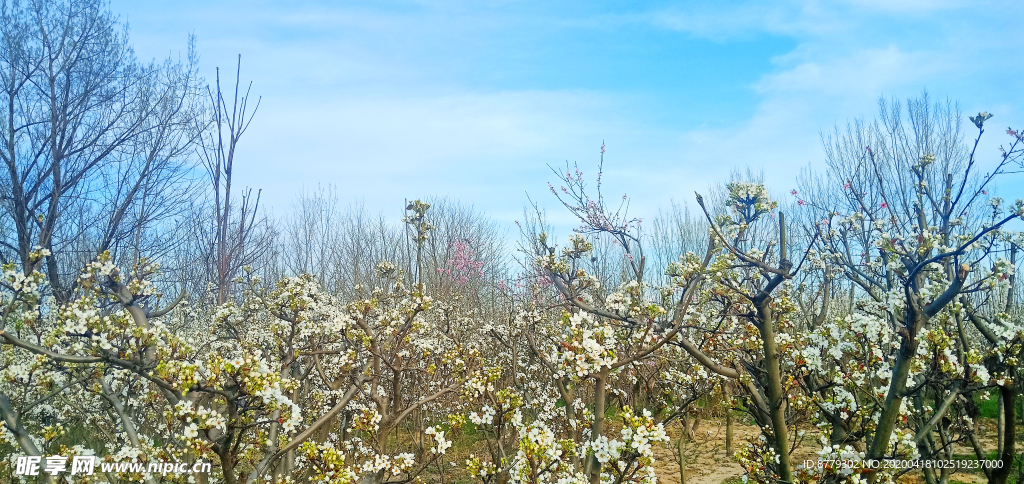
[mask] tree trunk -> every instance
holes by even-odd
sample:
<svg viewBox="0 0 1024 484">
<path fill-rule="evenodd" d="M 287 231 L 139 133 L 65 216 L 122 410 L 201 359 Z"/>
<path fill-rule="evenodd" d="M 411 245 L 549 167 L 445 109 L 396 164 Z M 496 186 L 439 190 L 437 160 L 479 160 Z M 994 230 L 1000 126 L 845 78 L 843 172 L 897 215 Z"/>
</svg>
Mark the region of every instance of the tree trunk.
<svg viewBox="0 0 1024 484">
<path fill-rule="evenodd" d="M 603 434 L 604 426 L 604 415 L 606 403 L 606 382 L 609 371 L 609 367 L 602 367 L 596 379 L 595 388 L 594 422 L 592 428 L 592 434 L 591 438 L 594 442 Z M 600 484 L 601 470 L 601 464 L 597 461 L 596 457 L 592 455 L 588 460 L 588 470 L 590 474 L 590 484 Z"/>
<path fill-rule="evenodd" d="M 773 435 L 772 445 L 779 458 L 778 472 L 780 479 L 784 482 L 793 483 L 793 478 L 789 452 L 788 431 L 785 417 L 787 398 L 782 386 L 781 363 L 775 338 L 775 331 L 773 317 L 770 305 L 771 297 L 762 300 L 757 306 L 757 310 L 764 355 L 764 359 L 768 380 L 766 387 L 768 395 L 769 414 Z"/>
<path fill-rule="evenodd" d="M 375 473 L 366 475 L 360 480 L 360 484 L 379 484 L 383 481 L 384 473 L 384 469 Z"/>
<path fill-rule="evenodd" d="M 993 470 L 990 480 L 992 484 L 1005 484 L 1013 467 L 1015 454 L 1016 412 L 1017 395 L 1014 391 L 1013 386 L 999 385 L 1001 411 L 999 417 L 1001 441 L 999 443 L 1001 467 Z"/>
<path fill-rule="evenodd" d="M 904 335 L 896 361 L 893 368 L 892 377 L 880 417 L 866 455 L 866 459 L 880 459 L 887 451 L 889 444 L 889 439 L 895 427 L 903 397 L 902 394 L 906 386 L 910 368 L 917 351 L 918 343 L 916 339 L 916 330 L 923 326 L 923 321 L 918 320 L 924 316 L 916 313 L 911 306 L 907 308 L 913 317 L 908 318 L 910 325 L 908 333 Z"/>
<path fill-rule="evenodd" d="M 685 467 L 685 458 L 683 442 L 683 435 L 681 434 L 679 439 L 677 442 L 677 450 L 679 462 L 679 470 L 680 484 L 686 484 Z"/>
<path fill-rule="evenodd" d="M 732 409 L 727 406 L 726 413 L 726 427 L 725 448 L 725 452 L 727 457 L 732 457 L 733 453 L 733 435 L 734 431 Z"/>
</svg>

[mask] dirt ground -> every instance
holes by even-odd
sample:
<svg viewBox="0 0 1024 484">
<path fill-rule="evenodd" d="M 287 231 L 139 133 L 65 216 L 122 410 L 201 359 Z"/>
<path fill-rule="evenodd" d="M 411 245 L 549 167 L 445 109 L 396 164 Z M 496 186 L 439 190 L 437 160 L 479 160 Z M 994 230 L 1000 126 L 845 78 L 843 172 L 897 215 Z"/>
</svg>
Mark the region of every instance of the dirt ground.
<svg viewBox="0 0 1024 484">
<path fill-rule="evenodd" d="M 725 456 L 725 424 L 723 420 L 707 420 L 701 423 L 696 433 L 697 440 L 684 444 L 684 453 L 687 457 L 686 474 L 686 484 L 718 484 L 738 478 L 744 474 L 743 468 L 732 458 Z M 655 448 L 656 466 L 659 484 L 680 484 L 678 461 L 675 456 L 677 443 L 681 429 L 678 425 L 667 429 L 672 441 Z M 794 464 L 799 464 L 806 460 L 817 460 L 818 435 L 809 429 L 803 442 L 792 457 Z M 749 439 L 757 437 L 760 432 L 756 426 L 734 422 L 734 451 L 743 447 Z M 984 475 L 958 472 L 954 476 L 955 480 L 965 483 L 985 483 Z M 923 484 L 924 480 L 919 471 L 915 471 L 901 477 L 897 482 L 909 484 Z M 969 449 L 962 449 L 956 453 L 967 453 Z"/>
<path fill-rule="evenodd" d="M 732 458 L 727 456 L 725 450 L 725 427 L 724 420 L 709 420 L 701 423 L 697 430 L 697 440 L 684 444 L 684 453 L 687 457 L 686 470 L 686 484 L 717 484 L 744 475 L 743 468 Z M 673 426 L 667 429 L 672 441 L 655 448 L 656 467 L 659 483 L 670 484 L 680 484 L 679 468 L 676 456 L 676 446 L 681 430 L 679 426 Z M 748 438 L 756 438 L 760 430 L 755 426 L 736 423 L 734 427 L 734 450 L 741 448 Z"/>
</svg>

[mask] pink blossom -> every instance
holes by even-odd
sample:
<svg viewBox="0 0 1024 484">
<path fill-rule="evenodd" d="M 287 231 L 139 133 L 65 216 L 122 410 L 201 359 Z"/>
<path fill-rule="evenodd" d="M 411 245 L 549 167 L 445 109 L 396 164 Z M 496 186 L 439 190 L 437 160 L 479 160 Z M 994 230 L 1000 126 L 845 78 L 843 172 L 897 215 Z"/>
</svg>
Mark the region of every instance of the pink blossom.
<svg viewBox="0 0 1024 484">
<path fill-rule="evenodd" d="M 1017 132 L 1016 131 L 1009 128 L 1008 128 L 1006 132 L 1009 135 L 1013 136 L 1017 136 Z"/>
<path fill-rule="evenodd" d="M 803 206 L 805 203 L 805 201 L 801 199 L 797 201 L 797 202 L 799 206 Z"/>
<path fill-rule="evenodd" d="M 603 142 L 600 149 L 600 151 L 603 155 L 605 152 L 605 145 Z"/>
<path fill-rule="evenodd" d="M 982 194 L 987 195 L 987 190 L 982 190 Z"/>
<path fill-rule="evenodd" d="M 798 192 L 794 189 L 793 188 L 790 192 L 791 195 L 796 196 Z"/>
<path fill-rule="evenodd" d="M 881 208 L 888 208 L 888 204 L 886 202 L 882 202 L 880 205 Z"/>
<path fill-rule="evenodd" d="M 451 258 L 448 262 L 448 268 L 439 268 L 438 271 L 451 277 L 460 284 L 466 284 L 472 277 L 484 275 L 483 269 L 484 263 L 475 259 L 472 249 L 466 241 L 456 240 L 453 244 L 453 249 Z"/>
<path fill-rule="evenodd" d="M 851 188 L 851 183 L 852 182 L 848 181 L 842 187 L 844 190 L 847 189 Z"/>
</svg>

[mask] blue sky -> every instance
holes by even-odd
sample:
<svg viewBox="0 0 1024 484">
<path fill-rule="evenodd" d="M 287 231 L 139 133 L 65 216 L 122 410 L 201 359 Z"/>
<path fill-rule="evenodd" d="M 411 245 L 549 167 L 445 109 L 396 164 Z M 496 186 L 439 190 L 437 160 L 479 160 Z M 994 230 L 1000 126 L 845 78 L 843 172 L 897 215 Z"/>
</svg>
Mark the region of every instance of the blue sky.
<svg viewBox="0 0 1024 484">
<path fill-rule="evenodd" d="M 1015 2 L 936 0 L 887 1 L 883 0 L 744 2 L 656 2 L 448 1 L 287 2 L 115 1 L 110 8 L 130 25 L 133 45 L 142 60 L 184 54 L 188 33 L 195 33 L 204 76 L 212 80 L 216 65 L 233 74 L 236 56 L 242 54 L 242 78 L 263 101 L 235 159 L 240 183 L 262 189 L 266 206 L 276 215 L 285 215 L 299 190 L 332 183 L 347 201 L 361 201 L 369 210 L 398 216 L 404 199 L 440 195 L 471 203 L 504 224 L 520 218 L 527 194 L 552 209 L 557 206 L 546 185 L 555 178 L 547 166 L 578 162 L 585 175 L 594 173 L 602 140 L 607 144 L 605 181 L 611 195 L 630 194 L 634 215 L 649 218 L 672 200 L 691 201 L 693 192 L 726 180 L 732 169 L 764 170 L 771 191 L 782 194 L 794 186 L 799 169 L 821 163 L 820 132 L 853 118 L 874 116 L 879 95 L 904 99 L 927 89 L 934 98 L 959 100 L 966 115 L 984 110 L 994 113 L 991 125 L 1024 127 L 1024 20 Z M 995 161 L 1005 128 L 988 130 L 981 160 Z M 1004 180 L 1002 194 L 1012 199 L 1024 195 L 1024 183 Z M 566 213 L 550 209 L 557 223 Z"/>
</svg>

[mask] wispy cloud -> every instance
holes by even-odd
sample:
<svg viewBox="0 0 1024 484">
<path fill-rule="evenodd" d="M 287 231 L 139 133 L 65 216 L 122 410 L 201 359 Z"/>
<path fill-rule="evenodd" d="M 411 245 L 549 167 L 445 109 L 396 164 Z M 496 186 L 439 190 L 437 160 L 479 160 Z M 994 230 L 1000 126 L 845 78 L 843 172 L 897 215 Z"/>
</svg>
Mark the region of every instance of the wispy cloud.
<svg viewBox="0 0 1024 484">
<path fill-rule="evenodd" d="M 901 89 L 907 86 L 921 86 L 939 74 L 949 74 L 955 66 L 949 58 L 933 52 L 906 52 L 896 45 L 890 45 L 884 48 L 859 49 L 842 55 L 828 56 L 812 56 L 793 62 L 787 62 L 791 67 L 766 75 L 753 86 L 759 92 L 767 96 L 816 96 L 845 97 L 860 101 L 866 96 L 876 97 L 887 90 Z"/>
<path fill-rule="evenodd" d="M 602 94 L 583 92 L 517 91 L 434 97 L 341 97 L 316 103 L 301 99 L 269 101 L 259 116 L 272 122 L 254 123 L 240 154 L 252 170 L 240 179 L 254 185 L 275 185 L 277 196 L 269 195 L 275 207 L 289 202 L 295 187 L 325 182 L 337 184 L 343 193 L 366 199 L 373 206 L 402 200 L 405 196 L 446 195 L 495 206 L 514 200 L 514 207 L 522 204 L 524 190 L 540 188 L 548 177 L 546 163 L 560 163 L 567 147 L 578 153 L 585 145 L 596 153 L 600 140 L 595 133 L 629 131 L 628 122 L 611 114 L 624 107 Z"/>
<path fill-rule="evenodd" d="M 838 33 L 848 28 L 847 24 L 833 12 L 819 8 L 813 3 L 803 4 L 794 2 L 752 3 L 705 4 L 695 7 L 683 8 L 673 7 L 651 12 L 646 16 L 652 24 L 659 27 L 687 33 L 695 36 L 720 41 L 725 41 L 762 34 L 802 37 L 809 35 L 822 35 L 828 33 Z"/>
<path fill-rule="evenodd" d="M 1007 124 L 1024 125 L 1024 65 L 1014 57 L 1024 39 L 1024 31 L 1009 2 L 965 2 L 953 0 L 876 0 L 751 2 L 624 5 L 618 2 L 582 4 L 531 1 L 457 2 L 297 2 L 286 5 L 193 2 L 174 7 L 117 0 L 112 7 L 132 20 L 133 36 L 142 55 L 157 55 L 183 42 L 185 32 L 196 31 L 205 68 L 234 64 L 234 55 L 243 52 L 243 79 L 251 79 L 264 104 L 240 150 L 242 182 L 261 188 L 275 210 L 285 211 L 298 187 L 332 182 L 346 198 L 363 199 L 370 210 L 398 207 L 405 196 L 446 195 L 468 201 L 508 222 L 518 217 L 527 191 L 546 206 L 557 207 L 545 192 L 549 165 L 578 160 L 586 173 L 593 173 L 601 140 L 608 141 L 605 184 L 610 193 L 633 195 L 633 213 L 649 216 L 671 199 L 691 200 L 693 191 L 724 180 L 734 168 L 764 169 L 774 191 L 791 187 L 796 171 L 820 159 L 819 132 L 853 117 L 872 117 L 878 96 L 907 97 L 927 88 L 937 96 L 962 100 L 965 110 L 990 110 Z"/>
</svg>

